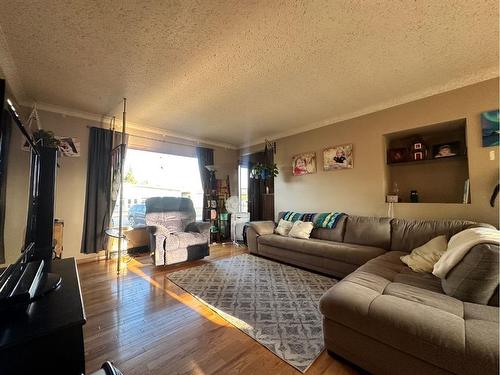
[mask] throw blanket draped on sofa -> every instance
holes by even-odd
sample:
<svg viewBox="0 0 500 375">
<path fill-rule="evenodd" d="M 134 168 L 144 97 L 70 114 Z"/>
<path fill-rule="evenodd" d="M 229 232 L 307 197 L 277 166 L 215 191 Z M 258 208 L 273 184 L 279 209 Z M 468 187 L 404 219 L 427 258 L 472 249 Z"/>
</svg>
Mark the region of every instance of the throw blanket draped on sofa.
<svg viewBox="0 0 500 375">
<path fill-rule="evenodd" d="M 305 222 L 313 222 L 315 228 L 324 228 L 333 229 L 336 225 L 340 218 L 346 214 L 340 212 L 318 213 L 300 213 L 292 211 L 287 211 L 282 214 L 282 219 L 288 221 L 294 222 L 299 220 Z"/>
<path fill-rule="evenodd" d="M 495 244 L 499 244 L 500 240 L 500 231 L 492 228 L 478 227 L 464 230 L 451 237 L 446 251 L 435 265 L 432 273 L 443 280 L 451 269 L 452 270 L 467 254 L 475 245 L 486 243 Z"/>
</svg>

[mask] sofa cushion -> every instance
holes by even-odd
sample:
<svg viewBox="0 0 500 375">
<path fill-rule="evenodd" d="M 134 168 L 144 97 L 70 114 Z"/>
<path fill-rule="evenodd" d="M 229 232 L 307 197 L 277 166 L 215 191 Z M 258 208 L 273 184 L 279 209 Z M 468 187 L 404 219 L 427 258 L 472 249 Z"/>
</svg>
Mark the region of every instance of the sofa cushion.
<svg viewBox="0 0 500 375">
<path fill-rule="evenodd" d="M 472 247 L 462 260 L 447 274 L 446 278 L 442 279 L 442 287 L 446 294 L 467 302 L 471 302 L 479 304 L 488 304 L 494 295 L 499 285 L 499 246 L 494 244 L 481 244 Z"/>
<path fill-rule="evenodd" d="M 333 229 L 323 228 L 315 228 L 311 233 L 311 238 L 313 238 L 330 241 L 343 242 L 344 235 L 346 224 L 347 219 L 347 215 L 342 215 L 338 220 L 336 225 Z"/>
<path fill-rule="evenodd" d="M 435 366 L 454 373 L 475 373 L 474 366 L 478 366 L 483 372 L 476 373 L 493 373 L 498 365 L 498 308 L 466 303 L 445 294 L 439 289 L 440 280 L 433 275 L 413 272 L 399 261 L 402 252 L 388 252 L 368 262 L 327 291 L 320 301 L 320 309 L 325 318 L 376 340 L 397 350 L 411 355 Z M 336 337 L 327 337 L 331 342 Z"/>
<path fill-rule="evenodd" d="M 354 244 L 371 246 L 381 248 L 388 250 L 390 248 L 391 234 L 390 218 L 369 217 L 353 216 L 348 216 L 347 219 L 346 228 L 344 238 L 344 242 Z"/>
<path fill-rule="evenodd" d="M 460 368 L 460 362 L 464 353 L 464 339 L 465 333 L 463 319 L 456 315 L 409 299 L 405 299 L 390 295 L 386 295 L 349 280 L 343 280 L 331 288 L 320 300 L 320 309 L 325 318 L 352 329 L 398 350 L 412 355 L 436 366 L 447 368 L 452 364 L 452 371 L 459 372 Z M 335 340 L 335 337 L 329 339 Z"/>
<path fill-rule="evenodd" d="M 413 220 L 396 218 L 391 220 L 390 224 L 391 228 L 391 241 L 390 250 L 410 252 L 414 248 L 421 246 L 433 238 L 440 235 L 445 235 L 448 240 L 455 234 L 465 229 L 475 226 L 490 226 L 486 224 L 478 224 L 470 221 L 460 220 Z"/>
<path fill-rule="evenodd" d="M 380 248 L 353 244 L 335 242 L 313 239 L 300 239 L 281 236 L 274 234 L 260 236 L 258 239 L 259 244 L 297 251 L 303 253 L 337 260 L 356 265 L 360 265 L 377 256 L 384 253 L 386 251 Z"/>
<path fill-rule="evenodd" d="M 414 272 L 423 272 L 432 273 L 433 267 L 447 249 L 447 241 L 446 236 L 442 235 L 434 238 L 423 245 L 412 250 L 410 254 L 400 257 L 401 261 L 409 266 Z"/>
<path fill-rule="evenodd" d="M 206 236 L 200 233 L 192 232 L 179 232 L 168 235 L 165 240 L 164 248 L 167 252 L 179 249 L 185 249 L 191 246 L 207 244 Z"/>
<path fill-rule="evenodd" d="M 441 287 L 441 280 L 433 275 L 426 273 L 419 273 L 415 272 L 410 269 L 400 261 L 400 256 L 407 253 L 392 251 L 384 254 L 376 258 L 361 266 L 357 271 L 362 271 L 380 276 L 384 278 L 389 282 L 395 282 L 413 286 L 435 292 L 444 294 L 444 293 Z"/>
<path fill-rule="evenodd" d="M 289 237 L 304 239 L 309 239 L 311 232 L 313 228 L 313 223 L 311 222 L 304 222 L 300 220 L 298 220 L 293 223 L 293 225 L 288 234 Z"/>
<path fill-rule="evenodd" d="M 285 219 L 280 219 L 278 224 L 276 228 L 275 229 L 275 233 L 284 236 L 288 236 L 289 233 L 293 226 L 293 223 L 289 221 L 283 220 Z"/>
</svg>

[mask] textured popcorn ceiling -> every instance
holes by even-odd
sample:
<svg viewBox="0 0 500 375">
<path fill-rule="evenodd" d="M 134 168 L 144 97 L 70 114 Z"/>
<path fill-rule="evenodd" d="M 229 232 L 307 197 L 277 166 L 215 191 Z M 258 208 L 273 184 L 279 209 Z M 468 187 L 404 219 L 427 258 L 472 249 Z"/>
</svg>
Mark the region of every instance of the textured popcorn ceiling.
<svg viewBox="0 0 500 375">
<path fill-rule="evenodd" d="M 483 80 L 498 75 L 498 1 L 443 0 L 393 1 L 214 1 L 22 1 L 0 0 L 0 63 L 20 101 L 33 101 L 95 114 L 121 114 L 121 97 L 129 98 L 128 119 L 136 124 L 163 129 L 196 138 L 215 140 L 238 146 L 255 142 L 263 138 L 289 134 Z"/>
</svg>

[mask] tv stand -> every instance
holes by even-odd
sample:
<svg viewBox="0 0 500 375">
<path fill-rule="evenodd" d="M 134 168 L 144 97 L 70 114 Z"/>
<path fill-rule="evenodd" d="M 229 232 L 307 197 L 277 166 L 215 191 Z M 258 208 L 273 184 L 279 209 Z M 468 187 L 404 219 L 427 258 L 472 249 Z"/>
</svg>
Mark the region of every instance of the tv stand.
<svg viewBox="0 0 500 375">
<path fill-rule="evenodd" d="M 50 276 L 39 287 L 42 293 L 36 293 L 39 297 L 30 304 L 26 312 L 19 312 L 2 316 L 0 323 L 0 371 L 1 375 L 14 374 L 70 374 L 80 375 L 85 373 L 85 365 L 83 331 L 83 326 L 86 321 L 76 263 L 74 258 L 52 260 L 51 271 L 59 275 L 62 282 L 56 289 L 52 289 L 58 277 Z M 52 288 L 50 294 L 44 291 L 48 285 Z"/>
<path fill-rule="evenodd" d="M 55 273 L 44 273 L 40 282 L 40 286 L 34 298 L 34 300 L 35 300 L 44 296 L 52 291 L 57 289 L 61 284 L 62 283 L 62 279 L 60 275 Z"/>
</svg>

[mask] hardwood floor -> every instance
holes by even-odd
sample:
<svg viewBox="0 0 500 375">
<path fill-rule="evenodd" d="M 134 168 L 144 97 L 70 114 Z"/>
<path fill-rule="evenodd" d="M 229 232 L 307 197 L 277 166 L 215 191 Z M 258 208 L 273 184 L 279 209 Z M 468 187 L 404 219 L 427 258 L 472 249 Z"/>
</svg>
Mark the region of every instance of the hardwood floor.
<svg viewBox="0 0 500 375">
<path fill-rule="evenodd" d="M 132 258 L 124 268 L 120 276 L 116 276 L 116 264 L 113 260 L 78 264 L 87 319 L 84 331 L 87 373 L 97 370 L 104 361 L 112 360 L 125 375 L 151 374 L 301 374 L 248 336 L 232 326 L 219 316 L 166 278 L 166 274 L 183 268 L 197 266 L 216 259 L 246 252 L 246 247 L 224 246 L 211 246 L 211 256 L 199 261 L 164 267 L 154 267 L 147 256 Z M 323 352 L 305 374 L 357 374 L 356 370 Z"/>
</svg>

